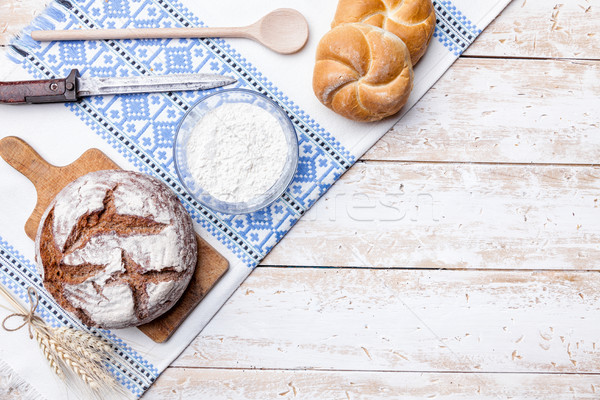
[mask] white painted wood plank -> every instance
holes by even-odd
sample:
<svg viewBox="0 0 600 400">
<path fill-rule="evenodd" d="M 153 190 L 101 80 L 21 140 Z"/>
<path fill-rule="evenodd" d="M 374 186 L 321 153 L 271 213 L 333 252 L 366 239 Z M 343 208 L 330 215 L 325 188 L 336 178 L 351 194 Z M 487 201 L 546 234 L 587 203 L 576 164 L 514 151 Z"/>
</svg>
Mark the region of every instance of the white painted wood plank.
<svg viewBox="0 0 600 400">
<path fill-rule="evenodd" d="M 0 3 L 0 45 L 5 45 L 9 43 L 10 39 L 31 22 L 35 16 L 43 10 L 49 2 L 49 0 L 2 0 Z"/>
<path fill-rule="evenodd" d="M 179 399 L 183 400 L 210 399 L 262 400 L 267 399 L 341 399 L 346 400 L 396 398 L 420 400 L 425 399 L 447 400 L 452 399 L 486 399 L 493 400 L 514 398 L 523 400 L 532 399 L 598 399 L 600 375 L 554 375 L 484 374 L 394 373 L 302 371 L 278 371 L 169 368 L 142 399 L 147 400 Z"/>
<path fill-rule="evenodd" d="M 276 268 L 261 267 L 254 271 L 207 327 L 173 365 L 180 366 L 235 368 L 363 370 L 375 371 L 600 373 L 600 290 L 600 275 L 596 272 L 519 272 L 479 271 Z"/>
<path fill-rule="evenodd" d="M 332 188 L 292 229 L 263 261 L 263 265 L 356 266 L 452 268 L 554 269 L 598 269 L 600 257 L 600 207 L 600 169 L 596 167 L 517 166 L 513 165 L 410 163 L 370 162 L 357 164 L 338 181 Z"/>
<path fill-rule="evenodd" d="M 598 21 L 600 21 L 600 0 L 563 0 L 559 1 L 537 0 L 513 0 L 501 14 L 477 39 L 467 51 L 467 55 L 480 55 L 500 57 L 581 58 L 600 59 L 600 32 L 598 32 Z"/>
<path fill-rule="evenodd" d="M 411 111 L 364 156 L 362 160 L 467 162 L 577 164 L 592 165 L 600 159 L 600 124 L 597 111 L 600 107 L 600 62 L 567 61 L 460 59 Z M 9 62 L 0 63 L 0 77 L 16 66 Z M 520 75 L 506 72 L 520 70 Z"/>
<path fill-rule="evenodd" d="M 600 160 L 600 62 L 478 59 L 459 59 L 414 108 L 364 156 L 362 160 L 399 160 L 522 163 L 593 164 Z"/>
</svg>

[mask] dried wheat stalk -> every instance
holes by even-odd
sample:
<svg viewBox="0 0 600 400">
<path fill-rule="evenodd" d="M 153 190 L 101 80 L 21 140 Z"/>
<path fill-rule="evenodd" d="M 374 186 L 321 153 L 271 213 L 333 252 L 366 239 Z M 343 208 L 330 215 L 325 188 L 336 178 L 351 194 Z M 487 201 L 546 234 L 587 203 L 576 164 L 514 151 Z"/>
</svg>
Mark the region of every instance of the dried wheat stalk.
<svg viewBox="0 0 600 400">
<path fill-rule="evenodd" d="M 56 357 L 50 350 L 48 344 L 48 337 L 44 335 L 40 334 L 40 333 L 37 329 L 34 334 L 36 340 L 46 359 L 56 375 L 63 379 L 65 378 L 64 374 L 59 366 L 59 361 Z"/>
<path fill-rule="evenodd" d="M 107 391 L 116 391 L 124 394 L 123 388 L 105 368 L 105 364 L 110 358 L 112 347 L 101 339 L 87 332 L 64 327 L 58 328 L 49 327 L 40 317 L 34 314 L 38 301 L 37 292 L 31 286 L 28 290 L 30 302 L 30 311 L 27 310 L 0 284 L 0 295 L 8 300 L 17 312 L 7 316 L 2 324 L 5 330 L 13 331 L 28 325 L 30 337 L 35 339 L 49 364 L 58 377 L 66 381 L 72 376 L 78 377 L 92 392 Z M 13 317 L 20 317 L 24 320 L 21 325 L 15 328 L 7 328 L 5 324 L 7 320 Z"/>
</svg>

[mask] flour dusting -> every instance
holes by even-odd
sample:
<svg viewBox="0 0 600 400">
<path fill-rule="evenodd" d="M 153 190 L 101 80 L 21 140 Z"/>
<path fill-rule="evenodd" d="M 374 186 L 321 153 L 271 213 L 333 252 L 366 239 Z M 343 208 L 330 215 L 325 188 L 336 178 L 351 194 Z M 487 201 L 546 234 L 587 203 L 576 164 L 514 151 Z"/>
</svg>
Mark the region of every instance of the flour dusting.
<svg viewBox="0 0 600 400">
<path fill-rule="evenodd" d="M 227 202 L 246 202 L 266 192 L 280 177 L 287 159 L 287 144 L 283 130 L 275 117 L 265 110 L 255 105 L 244 103 L 227 103 L 208 112 L 195 127 L 186 145 L 189 171 L 201 188 L 219 200 Z"/>
<path fill-rule="evenodd" d="M 129 171 L 108 170 L 89 173 L 72 182 L 57 195 L 42 217 L 36 240 L 36 256 L 45 285 L 49 285 L 61 295 L 63 307 L 87 323 L 109 328 L 122 328 L 148 322 L 164 312 L 179 299 L 189 282 L 197 262 L 196 241 L 192 224 L 183 207 L 169 188 L 155 178 Z M 48 240 L 57 251 L 53 257 L 44 249 L 51 246 L 42 246 L 42 240 Z M 51 224 L 47 223 L 50 214 Z M 80 238 L 73 242 L 72 237 Z"/>
</svg>

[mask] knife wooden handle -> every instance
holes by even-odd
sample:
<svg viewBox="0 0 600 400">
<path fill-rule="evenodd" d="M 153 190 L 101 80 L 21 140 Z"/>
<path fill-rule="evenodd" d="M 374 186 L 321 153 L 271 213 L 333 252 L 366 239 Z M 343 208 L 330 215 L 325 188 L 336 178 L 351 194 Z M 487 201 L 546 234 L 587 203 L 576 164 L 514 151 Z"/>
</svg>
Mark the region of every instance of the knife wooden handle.
<svg viewBox="0 0 600 400">
<path fill-rule="evenodd" d="M 63 102 L 78 101 L 77 92 L 77 82 L 78 70 L 73 69 L 67 78 L 44 80 L 5 82 L 0 82 L 0 103 L 17 104 L 25 104 Z"/>
</svg>

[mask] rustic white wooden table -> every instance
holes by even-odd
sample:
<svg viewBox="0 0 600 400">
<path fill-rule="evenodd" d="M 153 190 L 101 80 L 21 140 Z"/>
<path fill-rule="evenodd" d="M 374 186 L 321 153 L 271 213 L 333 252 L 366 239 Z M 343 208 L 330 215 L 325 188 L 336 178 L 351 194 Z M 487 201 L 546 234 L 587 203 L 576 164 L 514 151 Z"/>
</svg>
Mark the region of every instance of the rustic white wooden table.
<svg viewBox="0 0 600 400">
<path fill-rule="evenodd" d="M 600 170 L 596 165 L 600 152 L 600 0 L 515 0 L 401 122 L 364 156 L 294 228 L 226 304 L 209 325 L 149 390 L 144 399 L 291 398 L 323 399 L 428 398 L 516 398 L 521 399 L 600 398 Z M 46 0 L 0 0 L 0 42 L 5 43 L 42 9 Z M 7 377 L 1 377 L 0 397 L 20 398 Z"/>
</svg>

